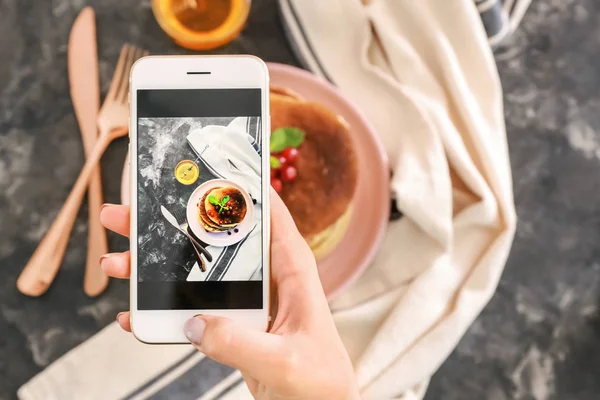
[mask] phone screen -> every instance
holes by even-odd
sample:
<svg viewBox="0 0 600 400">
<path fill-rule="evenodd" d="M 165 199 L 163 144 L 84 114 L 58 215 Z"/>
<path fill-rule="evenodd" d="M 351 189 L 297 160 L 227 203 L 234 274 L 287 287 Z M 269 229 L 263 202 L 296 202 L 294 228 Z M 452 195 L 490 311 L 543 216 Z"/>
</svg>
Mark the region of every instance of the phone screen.
<svg viewBox="0 0 600 400">
<path fill-rule="evenodd" d="M 137 116 L 137 231 L 138 310 L 213 309 L 263 309 L 263 261 L 262 154 L 262 94 L 260 88 L 243 89 L 214 89 L 136 90 Z"/>
</svg>

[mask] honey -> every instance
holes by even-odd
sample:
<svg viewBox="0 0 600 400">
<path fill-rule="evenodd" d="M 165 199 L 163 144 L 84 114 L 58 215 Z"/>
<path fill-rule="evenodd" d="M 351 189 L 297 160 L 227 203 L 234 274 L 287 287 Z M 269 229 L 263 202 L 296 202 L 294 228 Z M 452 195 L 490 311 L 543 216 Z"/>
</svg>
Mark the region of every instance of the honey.
<svg viewBox="0 0 600 400">
<path fill-rule="evenodd" d="M 190 185 L 194 183 L 198 179 L 199 175 L 199 169 L 197 164 L 190 160 L 182 160 L 176 165 L 174 172 L 176 179 L 181 183 L 185 185 Z"/>
<path fill-rule="evenodd" d="M 243 28 L 247 19 L 250 10 L 251 0 L 153 0 L 152 6 L 154 14 L 160 26 L 175 42 L 183 47 L 195 50 L 210 50 L 226 44 L 235 38 Z"/>
</svg>

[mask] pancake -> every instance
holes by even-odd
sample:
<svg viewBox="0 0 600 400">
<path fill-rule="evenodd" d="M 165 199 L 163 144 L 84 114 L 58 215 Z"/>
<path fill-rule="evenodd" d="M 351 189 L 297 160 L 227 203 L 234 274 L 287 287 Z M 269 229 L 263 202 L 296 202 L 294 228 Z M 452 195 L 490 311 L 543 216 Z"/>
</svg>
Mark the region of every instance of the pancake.
<svg viewBox="0 0 600 400">
<path fill-rule="evenodd" d="M 294 91 L 288 88 L 274 85 L 270 85 L 270 93 L 286 97 L 300 101 L 304 101 L 304 98 L 300 95 Z"/>
<path fill-rule="evenodd" d="M 349 132 L 349 126 L 345 120 L 321 105 L 301 100 L 280 90 L 276 90 L 270 94 L 271 118 L 271 130 L 286 127 L 296 127 L 306 132 L 305 140 L 299 148 L 299 155 L 294 164 L 297 171 L 297 178 L 292 182 L 284 183 L 280 196 L 288 208 L 300 232 L 310 245 L 315 255 L 321 258 L 333 249 L 342 237 L 348 223 L 339 219 L 349 219 L 350 208 L 356 187 L 358 172 L 357 162 Z M 315 252 L 322 244 L 327 244 L 322 251 Z M 331 232 L 336 232 L 332 240 L 328 240 Z"/>
<path fill-rule="evenodd" d="M 199 217 L 199 221 L 203 228 L 208 232 L 217 232 L 215 233 L 221 232 L 225 232 L 229 230 L 230 229 L 224 228 L 216 228 L 208 224 L 203 220 L 200 218 Z"/>
<path fill-rule="evenodd" d="M 247 210 L 246 202 L 244 196 L 241 191 L 233 187 L 226 187 L 222 188 L 216 188 L 210 191 L 204 202 L 206 213 L 212 225 L 229 229 L 238 225 L 245 217 Z M 229 196 L 229 200 L 226 204 L 227 210 L 223 209 L 219 215 L 220 207 L 209 202 L 209 196 L 215 196 L 220 201 L 227 196 Z"/>
<path fill-rule="evenodd" d="M 348 207 L 345 213 L 333 224 L 325 230 L 309 238 L 308 243 L 316 259 L 321 259 L 330 253 L 337 245 L 344 235 L 350 222 L 352 211 L 352 207 Z"/>
<path fill-rule="evenodd" d="M 205 202 L 209 194 L 207 191 L 201 199 L 198 204 L 198 211 L 199 209 L 198 219 L 201 224 L 206 231 L 211 232 L 218 232 L 227 231 L 228 228 L 221 227 L 215 223 L 208 217 L 205 206 Z"/>
</svg>

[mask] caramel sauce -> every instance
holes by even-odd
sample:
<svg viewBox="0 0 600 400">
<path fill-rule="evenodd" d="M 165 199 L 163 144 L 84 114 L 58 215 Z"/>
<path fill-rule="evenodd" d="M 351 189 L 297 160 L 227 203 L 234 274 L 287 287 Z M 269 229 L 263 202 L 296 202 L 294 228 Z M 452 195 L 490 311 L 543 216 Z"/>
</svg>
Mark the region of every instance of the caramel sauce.
<svg viewBox="0 0 600 400">
<path fill-rule="evenodd" d="M 172 0 L 172 8 L 175 16 L 183 26 L 193 31 L 200 32 L 208 32 L 218 28 L 225 22 L 232 10 L 232 0 Z"/>
</svg>

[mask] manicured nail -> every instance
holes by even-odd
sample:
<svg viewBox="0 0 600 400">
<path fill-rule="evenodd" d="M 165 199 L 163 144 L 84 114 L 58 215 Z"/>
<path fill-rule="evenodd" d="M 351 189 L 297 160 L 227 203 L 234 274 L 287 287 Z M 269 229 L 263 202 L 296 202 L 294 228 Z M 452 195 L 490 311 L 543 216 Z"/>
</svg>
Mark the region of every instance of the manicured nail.
<svg viewBox="0 0 600 400">
<path fill-rule="evenodd" d="M 184 326 L 184 333 L 188 340 L 192 343 L 198 345 L 201 343 L 206 325 L 206 320 L 196 317 L 194 317 L 187 320 Z"/>
<path fill-rule="evenodd" d="M 106 272 L 105 270 L 106 266 L 104 263 L 104 261 L 111 257 L 113 254 L 114 253 L 109 253 L 102 256 L 101 257 L 99 261 L 101 268 L 104 272 Z"/>
</svg>

